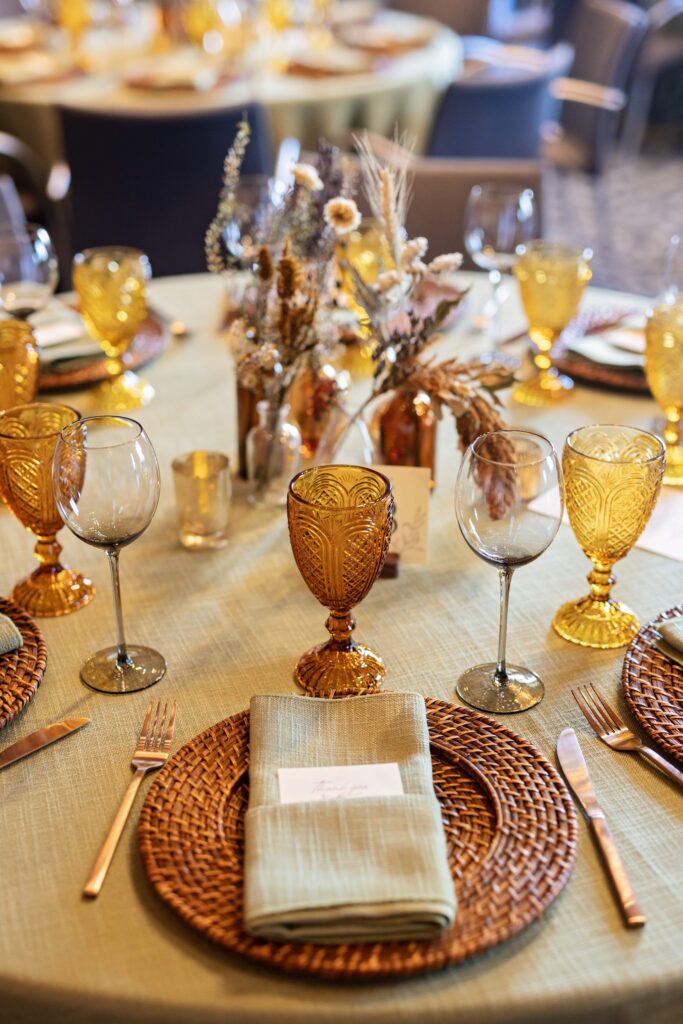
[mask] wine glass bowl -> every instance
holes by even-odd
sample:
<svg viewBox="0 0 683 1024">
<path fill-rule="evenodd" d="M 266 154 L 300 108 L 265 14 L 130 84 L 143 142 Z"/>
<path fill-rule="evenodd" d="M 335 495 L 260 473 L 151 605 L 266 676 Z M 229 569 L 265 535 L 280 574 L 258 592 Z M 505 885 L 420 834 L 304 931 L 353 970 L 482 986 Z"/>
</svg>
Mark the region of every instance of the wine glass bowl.
<svg viewBox="0 0 683 1024">
<path fill-rule="evenodd" d="M 579 645 L 604 649 L 616 648 L 628 644 L 639 631 L 638 619 L 629 608 L 611 598 L 610 593 L 615 580 L 612 571 L 613 564 L 626 556 L 644 529 L 656 502 L 664 472 L 665 450 L 662 441 L 654 435 L 636 428 L 614 425 L 597 425 L 579 428 L 570 434 L 564 446 L 563 457 L 567 510 L 571 527 L 580 546 L 594 564 L 588 576 L 590 595 L 563 605 L 553 618 L 553 627 L 560 636 Z"/>
<path fill-rule="evenodd" d="M 65 615 L 77 610 L 89 602 L 94 595 L 94 588 L 90 580 L 60 562 L 61 547 L 55 536 L 64 524 L 54 501 L 51 468 L 54 453 L 61 429 L 79 420 L 79 413 L 67 406 L 44 403 L 17 405 L 0 413 L 0 492 L 8 506 L 23 526 L 37 537 L 35 552 L 39 565 L 33 573 L 15 586 L 12 596 L 16 603 L 35 616 L 53 617 Z"/>
<path fill-rule="evenodd" d="M 566 397 L 573 387 L 573 381 L 568 377 L 560 374 L 552 365 L 550 354 L 552 346 L 576 313 L 585 287 L 592 275 L 590 266 L 591 252 L 560 243 L 537 240 L 521 247 L 514 271 L 519 287 L 522 304 L 528 320 L 530 337 L 535 347 L 534 362 L 537 373 L 528 380 L 520 381 L 512 391 L 513 399 L 523 404 L 534 406 L 549 406 Z"/>
<path fill-rule="evenodd" d="M 106 356 L 107 379 L 96 387 L 95 395 L 98 406 L 103 412 L 125 412 L 149 403 L 154 395 L 153 387 L 126 367 L 126 356 L 133 339 L 147 316 L 146 284 L 152 273 L 147 255 L 136 249 L 125 247 L 99 247 L 85 250 L 75 256 L 72 271 L 73 283 L 78 297 L 80 312 L 89 333 L 101 346 Z"/>
<path fill-rule="evenodd" d="M 528 668 L 507 663 L 505 654 L 509 589 L 513 571 L 539 557 L 554 539 L 561 521 L 563 506 L 562 476 L 555 450 L 549 440 L 542 435 L 522 430 L 501 430 L 481 435 L 467 448 L 456 481 L 455 508 L 458 525 L 467 544 L 480 558 L 498 569 L 500 578 L 500 623 L 497 661 L 474 666 L 463 673 L 458 680 L 455 690 L 464 701 L 481 710 L 497 713 L 511 713 L 528 709 L 543 699 L 544 688 L 540 678 Z M 543 498 L 548 516 L 535 512 L 532 503 Z"/>
<path fill-rule="evenodd" d="M 166 672 L 166 661 L 156 650 L 140 645 L 128 645 L 125 640 L 120 595 L 118 562 L 121 549 L 136 540 L 150 524 L 158 503 L 160 488 L 159 467 L 152 444 L 139 423 L 123 416 L 94 416 L 72 423 L 62 431 L 57 444 L 52 471 L 56 504 L 62 518 L 73 534 L 86 543 L 104 550 L 108 556 L 112 578 L 117 627 L 117 645 L 95 652 L 81 668 L 81 679 L 91 688 L 102 692 L 121 693 L 143 689 L 159 681 Z"/>
<path fill-rule="evenodd" d="M 19 319 L 0 320 L 0 410 L 7 409 L 16 405 L 32 403 L 38 390 L 39 364 L 39 351 L 29 324 Z"/>
<path fill-rule="evenodd" d="M 287 506 L 290 538 L 295 561 L 305 582 L 318 601 L 331 611 L 325 624 L 332 638 L 302 655 L 295 668 L 295 680 L 305 691 L 316 696 L 338 696 L 362 693 L 380 689 L 384 676 L 384 666 L 381 658 L 370 649 L 351 638 L 355 623 L 350 611 L 366 597 L 381 570 L 388 548 L 393 521 L 394 503 L 389 479 L 376 471 L 358 466 L 332 465 L 303 470 L 290 483 Z"/>
<path fill-rule="evenodd" d="M 646 327 L 645 373 L 651 393 L 665 414 L 665 425 L 663 435 L 666 446 L 666 466 L 662 483 L 671 486 L 683 486 L 683 448 L 680 437 L 680 423 L 683 412 L 683 299 L 668 305 L 660 306 L 651 312 Z"/>
<path fill-rule="evenodd" d="M 54 293 L 59 277 L 57 257 L 49 234 L 45 228 L 39 225 L 28 223 L 19 226 L 7 225 L 0 228 L 0 309 L 17 319 L 26 320 L 34 313 L 44 308 Z"/>
</svg>

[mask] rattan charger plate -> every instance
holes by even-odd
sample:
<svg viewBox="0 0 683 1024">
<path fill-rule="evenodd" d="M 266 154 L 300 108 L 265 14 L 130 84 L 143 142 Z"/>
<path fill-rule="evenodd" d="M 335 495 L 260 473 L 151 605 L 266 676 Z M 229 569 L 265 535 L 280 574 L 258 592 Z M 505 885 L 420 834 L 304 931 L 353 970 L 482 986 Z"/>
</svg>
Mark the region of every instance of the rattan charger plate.
<svg viewBox="0 0 683 1024">
<path fill-rule="evenodd" d="M 683 763 L 683 669 L 660 652 L 654 645 L 658 623 L 683 614 L 683 605 L 678 605 L 661 613 L 641 628 L 629 646 L 624 659 L 622 674 L 625 697 L 633 713 L 647 733 L 667 752 Z"/>
<path fill-rule="evenodd" d="M 163 320 L 151 310 L 133 339 L 125 359 L 126 369 L 134 371 L 161 355 L 167 346 L 170 336 L 169 329 Z M 60 372 L 50 371 L 48 363 L 41 367 L 39 379 L 39 391 L 48 391 L 72 389 L 99 383 L 108 377 L 105 354 L 86 362 Z"/>
<path fill-rule="evenodd" d="M 12 620 L 22 635 L 23 646 L 17 650 L 0 655 L 0 730 L 16 717 L 33 696 L 42 679 L 45 670 L 47 655 L 45 641 L 40 631 L 30 616 L 10 600 L 0 598 L 0 612 Z"/>
<path fill-rule="evenodd" d="M 435 790 L 441 804 L 449 857 L 458 900 L 456 926 L 437 940 L 328 946 L 269 942 L 247 935 L 242 925 L 243 825 L 248 798 L 249 714 L 245 711 L 220 722 L 182 747 L 156 778 L 143 807 L 139 825 L 140 850 L 148 876 L 159 895 L 194 929 L 232 952 L 279 969 L 331 978 L 356 980 L 409 975 L 454 964 L 510 938 L 540 916 L 562 889 L 573 867 L 576 844 L 576 819 L 572 801 L 558 773 L 532 746 L 504 726 L 469 709 L 426 698 Z"/>
<path fill-rule="evenodd" d="M 615 325 L 622 319 L 637 311 L 633 309 L 614 309 L 606 308 L 586 311 L 578 314 L 567 327 L 554 346 L 552 353 L 553 364 L 558 370 L 583 384 L 615 390 L 626 393 L 648 395 L 650 391 L 643 371 L 639 369 L 622 368 L 591 361 L 571 352 L 567 346 L 573 338 L 581 338 L 593 333 L 599 333 Z"/>
</svg>

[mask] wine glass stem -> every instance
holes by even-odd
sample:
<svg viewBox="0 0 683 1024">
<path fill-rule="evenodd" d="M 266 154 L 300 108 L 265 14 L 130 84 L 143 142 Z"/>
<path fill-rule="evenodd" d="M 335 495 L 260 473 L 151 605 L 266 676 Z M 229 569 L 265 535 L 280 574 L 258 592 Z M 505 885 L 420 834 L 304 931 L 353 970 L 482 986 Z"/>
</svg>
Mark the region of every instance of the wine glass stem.
<svg viewBox="0 0 683 1024">
<path fill-rule="evenodd" d="M 499 630 L 498 653 L 495 672 L 495 682 L 501 685 L 507 684 L 508 680 L 506 668 L 506 644 L 508 609 L 510 585 L 513 571 L 510 567 L 499 570 L 500 588 L 500 607 Z"/>
<path fill-rule="evenodd" d="M 489 323 L 490 340 L 494 347 L 497 346 L 501 339 L 501 307 L 499 297 L 499 290 L 502 279 L 501 273 L 496 268 L 489 271 L 488 276 L 492 291 L 492 311 Z"/>
<path fill-rule="evenodd" d="M 117 633 L 117 659 L 118 663 L 123 665 L 129 663 L 129 658 L 127 650 L 124 631 L 120 590 L 119 567 L 119 551 L 116 547 L 107 550 L 108 557 L 111 571 L 116 621 Z"/>
</svg>

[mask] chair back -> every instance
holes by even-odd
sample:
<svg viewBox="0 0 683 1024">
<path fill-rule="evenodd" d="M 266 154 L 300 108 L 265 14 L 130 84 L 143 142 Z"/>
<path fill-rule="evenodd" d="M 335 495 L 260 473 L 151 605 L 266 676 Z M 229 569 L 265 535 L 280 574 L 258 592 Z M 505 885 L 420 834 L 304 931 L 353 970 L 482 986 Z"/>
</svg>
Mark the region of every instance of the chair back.
<svg viewBox="0 0 683 1024">
<path fill-rule="evenodd" d="M 215 212 L 222 182 L 223 160 L 245 112 L 253 131 L 242 168 L 245 174 L 271 173 L 272 167 L 262 108 L 251 107 L 188 115 L 131 116 L 92 110 L 63 108 L 61 112 L 66 157 L 71 169 L 70 224 L 72 253 L 91 246 L 128 245 L 142 249 L 149 256 L 155 276 L 205 271 L 204 234 Z"/>
<path fill-rule="evenodd" d="M 388 6 L 393 9 L 422 16 L 431 18 L 449 27 L 461 35 L 484 35 L 488 32 L 489 10 L 489 0 L 389 0 Z"/>
</svg>

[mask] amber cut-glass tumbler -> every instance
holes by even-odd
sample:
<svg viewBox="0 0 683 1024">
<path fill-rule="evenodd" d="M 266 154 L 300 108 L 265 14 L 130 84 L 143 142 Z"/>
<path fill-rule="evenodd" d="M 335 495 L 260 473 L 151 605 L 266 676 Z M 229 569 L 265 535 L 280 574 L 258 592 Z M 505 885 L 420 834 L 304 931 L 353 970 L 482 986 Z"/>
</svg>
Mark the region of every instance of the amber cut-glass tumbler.
<svg viewBox="0 0 683 1024">
<path fill-rule="evenodd" d="M 353 465 L 331 465 L 307 469 L 295 476 L 289 486 L 287 507 L 290 538 L 295 560 L 305 582 L 318 601 L 331 611 L 326 623 L 331 639 L 307 652 L 295 664 L 295 681 L 311 695 L 330 697 L 371 692 L 381 687 L 385 672 L 382 659 L 368 647 L 353 640 L 352 633 L 356 623 L 350 612 L 368 594 L 382 567 L 388 547 L 393 523 L 394 504 L 390 481 L 377 471 Z"/>
</svg>

